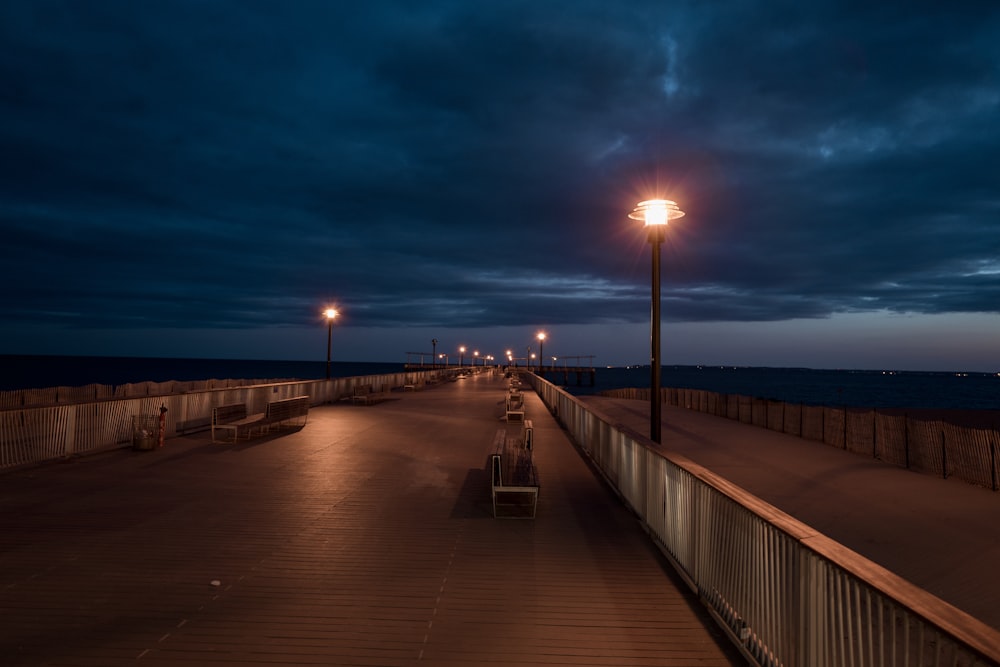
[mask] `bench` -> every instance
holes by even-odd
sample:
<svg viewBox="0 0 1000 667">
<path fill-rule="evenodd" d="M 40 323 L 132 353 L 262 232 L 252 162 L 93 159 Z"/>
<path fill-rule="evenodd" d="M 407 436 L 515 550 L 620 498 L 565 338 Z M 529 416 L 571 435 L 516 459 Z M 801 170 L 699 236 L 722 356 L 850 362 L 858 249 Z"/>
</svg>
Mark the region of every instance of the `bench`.
<svg viewBox="0 0 1000 667">
<path fill-rule="evenodd" d="M 506 419 L 508 423 L 523 423 L 524 419 L 524 401 L 523 394 L 516 390 L 511 390 L 508 394 L 505 401 L 505 407 Z"/>
<path fill-rule="evenodd" d="M 383 400 L 387 400 L 389 396 L 387 391 L 375 390 L 371 384 L 358 385 L 354 387 L 351 399 L 352 403 L 359 404 L 370 405 Z"/>
<path fill-rule="evenodd" d="M 516 438 L 508 438 L 505 428 L 497 429 L 490 451 L 489 461 L 494 518 L 535 518 L 538 490 L 536 474 L 531 455 L 531 450 L 527 448 Z"/>
<path fill-rule="evenodd" d="M 508 394 L 506 401 L 507 410 L 519 409 L 523 408 L 524 403 L 523 394 L 516 390 L 511 390 Z"/>
<path fill-rule="evenodd" d="M 216 443 L 216 430 L 227 430 L 232 432 L 232 441 L 238 441 L 241 431 L 248 434 L 251 428 L 259 423 L 265 417 L 264 413 L 252 415 L 248 415 L 246 402 L 219 406 L 213 408 L 211 423 L 211 441 Z"/>
<path fill-rule="evenodd" d="M 301 396 L 285 399 L 281 399 L 268 402 L 263 413 L 248 415 L 246 403 L 219 406 L 213 408 L 212 421 L 212 441 L 217 442 L 215 430 L 227 430 L 232 432 L 232 442 L 237 442 L 242 435 L 249 439 L 255 429 L 262 434 L 291 420 L 302 418 L 301 426 L 306 423 L 309 406 L 309 396 Z"/>
<path fill-rule="evenodd" d="M 307 421 L 310 396 L 305 395 L 291 398 L 277 400 L 268 402 L 265 413 L 260 421 L 262 429 L 266 428 L 269 432 L 272 427 L 279 427 L 286 422 L 295 419 L 302 418 L 302 423 L 297 425 L 304 426 Z"/>
</svg>

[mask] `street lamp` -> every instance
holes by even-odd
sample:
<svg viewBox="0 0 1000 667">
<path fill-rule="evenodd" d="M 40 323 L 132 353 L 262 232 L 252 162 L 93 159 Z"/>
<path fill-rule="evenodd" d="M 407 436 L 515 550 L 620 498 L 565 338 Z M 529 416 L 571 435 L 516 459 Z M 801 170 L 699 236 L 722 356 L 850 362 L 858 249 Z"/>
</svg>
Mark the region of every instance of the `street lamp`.
<svg viewBox="0 0 1000 667">
<path fill-rule="evenodd" d="M 338 316 L 338 310 L 329 307 L 324 313 L 327 319 L 328 323 L 327 359 L 326 362 L 326 379 L 329 380 L 331 376 L 331 353 L 332 331 L 333 320 Z"/>
<path fill-rule="evenodd" d="M 463 346 L 459 346 L 460 358 L 460 369 L 463 365 L 464 353 L 467 349 Z"/>
<path fill-rule="evenodd" d="M 480 351 L 476 350 L 473 353 L 474 357 L 472 366 L 475 367 L 477 364 L 479 356 L 479 352 Z"/>
<path fill-rule="evenodd" d="M 664 237 L 664 230 L 670 218 L 676 219 L 685 215 L 674 201 L 659 199 L 641 201 L 629 215 L 630 219 L 643 221 L 648 233 L 648 239 L 652 247 L 651 312 L 651 369 L 650 392 L 650 439 L 657 443 L 661 442 L 661 406 L 660 397 L 661 375 L 660 344 L 660 245 Z"/>
<path fill-rule="evenodd" d="M 436 367 L 436 346 L 439 341 L 435 338 L 436 339 L 432 339 L 432 368 Z"/>
<path fill-rule="evenodd" d="M 541 376 L 543 369 L 543 363 L 544 357 L 543 346 L 546 336 L 545 332 L 540 332 L 537 334 L 537 338 L 539 341 L 539 373 Z"/>
</svg>

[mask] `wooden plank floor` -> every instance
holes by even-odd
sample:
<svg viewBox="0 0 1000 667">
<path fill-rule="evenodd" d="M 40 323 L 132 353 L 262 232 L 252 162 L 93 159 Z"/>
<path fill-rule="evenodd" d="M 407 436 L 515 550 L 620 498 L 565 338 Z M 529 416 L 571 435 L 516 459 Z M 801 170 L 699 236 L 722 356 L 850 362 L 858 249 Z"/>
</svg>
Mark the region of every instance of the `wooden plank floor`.
<svg viewBox="0 0 1000 667">
<path fill-rule="evenodd" d="M 541 488 L 536 520 L 493 520 L 485 469 L 487 450 L 503 418 L 504 381 L 481 376 L 422 391 L 393 394 L 391 400 L 372 406 L 333 405 L 314 408 L 304 429 L 240 444 L 211 444 L 207 433 L 169 440 L 165 448 L 151 452 L 121 451 L 0 475 L 0 664 L 69 666 L 172 665 L 743 665 L 687 588 L 672 573 L 630 515 L 598 481 L 533 393 L 526 394 L 526 409 L 535 426 L 535 457 Z"/>
</svg>

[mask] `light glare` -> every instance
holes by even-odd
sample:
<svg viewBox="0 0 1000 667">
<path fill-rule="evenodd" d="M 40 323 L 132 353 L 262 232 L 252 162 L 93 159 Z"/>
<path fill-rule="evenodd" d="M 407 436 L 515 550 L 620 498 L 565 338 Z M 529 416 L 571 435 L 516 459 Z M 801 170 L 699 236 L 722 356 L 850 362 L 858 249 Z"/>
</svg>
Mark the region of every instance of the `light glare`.
<svg viewBox="0 0 1000 667">
<path fill-rule="evenodd" d="M 639 220 L 643 221 L 646 227 L 654 226 L 667 225 L 669 220 L 682 217 L 686 214 L 679 209 L 678 205 L 674 201 L 659 199 L 641 201 L 629 215 L 629 219 Z"/>
</svg>

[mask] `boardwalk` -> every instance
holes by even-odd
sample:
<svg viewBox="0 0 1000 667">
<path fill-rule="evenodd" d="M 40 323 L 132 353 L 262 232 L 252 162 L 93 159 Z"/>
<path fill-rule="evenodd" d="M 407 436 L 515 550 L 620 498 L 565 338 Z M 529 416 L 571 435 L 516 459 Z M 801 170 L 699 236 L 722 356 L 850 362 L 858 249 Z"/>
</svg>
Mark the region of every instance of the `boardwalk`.
<svg viewBox="0 0 1000 667">
<path fill-rule="evenodd" d="M 307 426 L 295 433 L 233 445 L 210 444 L 207 434 L 169 440 L 165 449 L 152 452 L 123 451 L 0 475 L 0 664 L 97 666 L 136 665 L 743 665 L 685 586 L 680 584 L 630 516 L 596 478 L 533 393 L 526 394 L 527 412 L 533 420 L 541 490 L 537 520 L 492 520 L 484 467 L 487 448 L 501 419 L 505 385 L 484 375 L 424 391 L 393 394 L 391 400 L 372 406 L 333 405 L 312 409 Z"/>
</svg>

